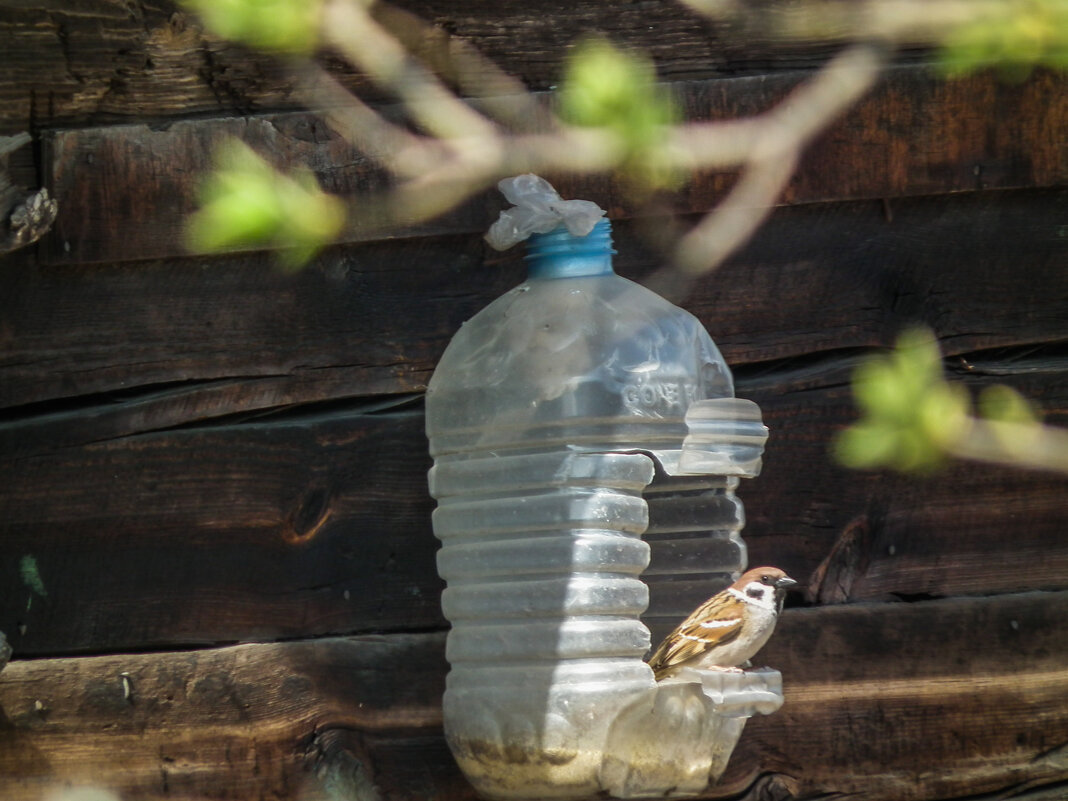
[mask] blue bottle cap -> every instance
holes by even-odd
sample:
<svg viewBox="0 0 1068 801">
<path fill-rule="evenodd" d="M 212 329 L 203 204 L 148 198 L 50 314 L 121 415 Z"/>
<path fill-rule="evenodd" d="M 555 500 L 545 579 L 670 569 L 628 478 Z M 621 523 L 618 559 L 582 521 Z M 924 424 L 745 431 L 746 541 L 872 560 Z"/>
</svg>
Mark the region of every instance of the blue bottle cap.
<svg viewBox="0 0 1068 801">
<path fill-rule="evenodd" d="M 611 225 L 607 218 L 598 221 L 587 236 L 574 236 L 563 225 L 545 234 L 532 234 L 528 241 L 528 252 L 526 257 L 529 277 L 534 279 L 566 278 L 609 274 L 613 272 L 612 256 L 616 251 L 612 250 Z"/>
</svg>

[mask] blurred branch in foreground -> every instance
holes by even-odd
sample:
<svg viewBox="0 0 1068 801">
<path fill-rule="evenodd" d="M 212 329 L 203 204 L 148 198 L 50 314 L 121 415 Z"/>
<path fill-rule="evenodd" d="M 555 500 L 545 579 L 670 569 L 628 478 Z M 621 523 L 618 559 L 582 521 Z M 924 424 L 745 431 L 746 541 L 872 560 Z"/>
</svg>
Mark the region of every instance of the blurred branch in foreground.
<svg viewBox="0 0 1068 801">
<path fill-rule="evenodd" d="M 554 108 L 536 98 L 467 43 L 444 36 L 410 14 L 374 0 L 225 0 L 186 0 L 219 34 L 280 53 L 297 72 L 305 105 L 324 114 L 331 127 L 392 175 L 391 187 L 379 197 L 363 199 L 353 216 L 365 215 L 376 226 L 424 221 L 442 214 L 511 174 L 614 174 L 636 198 L 679 186 L 696 171 L 736 171 L 739 177 L 729 194 L 674 245 L 672 270 L 686 282 L 715 268 L 750 237 L 770 212 L 793 173 L 804 148 L 873 86 L 893 47 L 919 42 L 936 46 L 1005 32 L 1006 13 L 1031 34 L 1008 35 L 1009 46 L 979 46 L 983 54 L 1060 64 L 1065 27 L 1052 30 L 1067 0 L 891 0 L 740 3 L 729 0 L 684 0 L 684 4 L 706 16 L 739 18 L 744 24 L 765 26 L 764 35 L 784 39 L 812 36 L 850 43 L 777 106 L 753 118 L 715 122 L 683 122 L 670 94 L 656 85 L 653 64 L 643 57 L 621 51 L 604 40 L 589 41 L 572 50 Z M 344 89 L 309 58 L 320 48 L 339 54 L 399 101 L 411 126 L 391 121 Z M 278 245 L 267 225 L 245 225 L 244 245 Z M 310 254 L 328 242 L 326 225 L 316 241 L 302 240 L 296 253 Z M 220 240 L 193 236 L 194 246 L 210 250 Z M 954 69 L 967 67 L 977 59 L 956 58 Z"/>
<path fill-rule="evenodd" d="M 715 19 L 742 20 L 743 30 L 760 30 L 774 39 L 836 41 L 878 40 L 894 47 L 938 46 L 940 64 L 947 74 L 956 75 L 993 66 L 1016 80 L 1025 77 L 1035 66 L 1068 69 L 1068 3 L 1063 0 L 806 0 L 797 3 L 767 2 L 744 3 L 739 0 L 681 0 L 686 6 Z"/>
<path fill-rule="evenodd" d="M 871 357 L 858 367 L 852 383 L 862 419 L 842 432 L 835 443 L 836 456 L 845 466 L 864 469 L 888 467 L 904 472 L 922 472 L 938 467 L 951 457 L 1020 467 L 1068 473 L 1068 431 L 1042 424 L 1033 405 L 1013 389 L 1003 385 L 988 386 L 979 396 L 978 414 L 973 413 L 970 395 L 962 385 L 947 382 L 943 375 L 941 354 L 934 336 L 928 330 L 916 329 L 903 333 L 893 352 Z"/>
<path fill-rule="evenodd" d="M 187 233 L 192 248 L 219 251 L 248 242 L 264 243 L 277 248 L 279 264 L 290 269 L 302 266 L 339 234 L 345 219 L 345 209 L 342 200 L 322 192 L 312 172 L 298 169 L 288 176 L 278 172 L 246 145 L 238 140 L 229 140 L 216 153 L 217 168 L 200 186 L 201 209 L 188 220 Z"/>
<path fill-rule="evenodd" d="M 854 45 L 837 56 L 775 108 L 749 122 L 743 139 L 720 148 L 721 152 L 741 150 L 743 171 L 731 193 L 681 240 L 675 252 L 675 266 L 687 276 L 696 276 L 713 269 L 746 242 L 768 215 L 791 176 L 805 146 L 821 131 L 864 95 L 873 85 L 885 60 L 883 52 L 872 45 Z M 690 136 L 715 142 L 715 123 L 705 123 L 703 134 L 698 126 L 690 126 Z M 694 141 L 689 152 L 699 153 L 703 143 Z"/>
</svg>

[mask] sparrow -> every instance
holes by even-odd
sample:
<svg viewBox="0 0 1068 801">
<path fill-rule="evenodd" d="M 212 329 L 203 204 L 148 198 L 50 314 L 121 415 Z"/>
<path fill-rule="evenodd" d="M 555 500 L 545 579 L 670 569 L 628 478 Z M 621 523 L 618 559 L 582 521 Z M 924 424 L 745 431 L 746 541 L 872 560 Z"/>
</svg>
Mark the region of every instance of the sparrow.
<svg viewBox="0 0 1068 801">
<path fill-rule="evenodd" d="M 657 681 L 667 678 L 683 667 L 706 669 L 734 669 L 746 662 L 762 648 L 772 634 L 787 591 L 798 583 L 777 567 L 758 567 L 746 572 L 730 586 L 712 597 L 700 606 L 663 640 L 648 661 Z"/>
</svg>

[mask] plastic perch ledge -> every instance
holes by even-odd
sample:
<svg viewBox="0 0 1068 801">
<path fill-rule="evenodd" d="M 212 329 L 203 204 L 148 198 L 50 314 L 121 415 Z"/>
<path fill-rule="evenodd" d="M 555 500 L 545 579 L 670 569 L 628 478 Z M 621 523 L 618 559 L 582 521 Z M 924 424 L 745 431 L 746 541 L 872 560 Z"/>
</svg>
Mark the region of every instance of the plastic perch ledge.
<svg viewBox="0 0 1068 801">
<path fill-rule="evenodd" d="M 491 799 L 682 796 L 700 794 L 722 774 L 748 716 L 775 712 L 782 704 L 781 675 L 775 670 L 726 671 L 685 669 L 658 684 L 643 657 L 651 646 L 648 624 L 677 623 L 691 608 L 675 609 L 673 592 L 652 592 L 641 576 L 648 566 L 650 584 L 671 589 L 672 582 L 654 581 L 675 570 L 707 596 L 733 580 L 746 566 L 742 506 L 733 493 L 740 478 L 758 475 L 767 432 L 755 403 L 734 397 L 732 374 L 697 318 L 612 272 L 610 226 L 583 201 L 564 201 L 539 177 L 522 175 L 501 185 L 516 208 L 503 215 L 507 245 L 531 235 L 528 280 L 495 301 L 463 326 L 444 353 L 427 391 L 427 430 L 435 463 L 428 479 L 435 499 L 434 532 L 442 543 L 437 568 L 447 583 L 441 605 L 452 626 L 445 651 L 451 667 L 443 701 L 446 738 L 461 768 L 480 794 Z M 587 233 L 574 231 L 573 213 L 584 216 Z"/>
</svg>

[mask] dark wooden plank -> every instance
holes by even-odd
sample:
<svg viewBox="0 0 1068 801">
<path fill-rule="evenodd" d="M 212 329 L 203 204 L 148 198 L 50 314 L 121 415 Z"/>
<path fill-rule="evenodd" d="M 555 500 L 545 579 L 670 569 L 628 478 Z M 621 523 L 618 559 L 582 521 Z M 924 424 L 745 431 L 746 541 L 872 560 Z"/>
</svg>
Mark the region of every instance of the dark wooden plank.
<svg viewBox="0 0 1068 801">
<path fill-rule="evenodd" d="M 91 439 L 92 430 L 32 423 L 0 463 L 0 584 L 17 590 L 0 595 L 0 625 L 19 655 L 55 654 L 373 631 L 426 629 L 443 625 L 425 473 L 430 464 L 420 408 L 392 410 L 354 404 L 216 425 L 193 426 Z M 1063 477 L 964 464 L 942 474 L 917 479 L 848 471 L 833 464 L 828 453 L 830 438 L 855 415 L 846 384 L 852 359 L 741 380 L 738 392 L 761 403 L 771 434 L 762 475 L 739 489 L 749 517 L 745 533 L 751 563 L 777 563 L 805 583 L 825 563 L 843 587 L 812 585 L 809 594 L 824 601 L 918 597 L 1068 588 L 1068 544 L 1062 535 L 1066 518 Z M 998 375 L 974 380 L 1009 382 L 1047 407 L 1051 422 L 1068 425 L 1068 382 L 1063 359 L 1050 366 L 1036 357 L 993 365 Z M 656 603 L 683 615 L 709 593 L 699 582 L 658 583 Z M 36 594 L 19 573 L 24 558 L 33 558 L 47 595 Z M 655 633 L 662 634 L 671 621 L 657 620 Z M 853 550 L 841 543 L 855 537 Z"/>
<path fill-rule="evenodd" d="M 123 423 L 98 422 L 104 434 L 192 422 L 232 413 L 370 394 L 421 391 L 448 340 L 465 320 L 522 279 L 524 269 L 518 248 L 500 257 L 473 235 L 333 248 L 306 270 L 293 276 L 273 269 L 262 256 L 77 267 L 44 267 L 6 262 L 0 269 L 0 407 L 20 417 L 70 409 L 88 416 L 124 417 Z M 1068 237 L 1062 236 L 1068 192 L 1052 190 L 981 193 L 894 201 L 890 221 L 879 203 L 820 204 L 779 209 L 751 244 L 679 303 L 702 318 L 731 365 L 740 368 L 891 344 L 902 326 L 918 320 L 936 328 L 950 354 L 1068 339 Z M 653 237 L 664 221 L 616 223 L 619 273 L 641 280 L 655 269 L 660 259 Z M 128 417 L 135 403 L 142 422 Z"/>
<path fill-rule="evenodd" d="M 4 490 L 0 505 L 0 574 L 8 590 L 0 601 L 0 625 L 19 654 L 64 653 L 285 638 L 332 633 L 424 629 L 443 625 L 439 604 L 441 585 L 433 563 L 437 545 L 428 526 L 432 504 L 424 485 L 429 463 L 420 412 L 378 415 L 327 414 L 268 424 L 250 424 L 139 435 L 69 447 L 44 447 L 0 462 Z M 36 591 L 22 578 L 25 561 L 31 559 L 46 594 Z"/>
<path fill-rule="evenodd" d="M 440 699 L 444 684 L 443 636 L 428 634 L 247 645 L 193 652 L 167 652 L 11 662 L 0 679 L 0 789 L 9 800 L 35 799 L 56 783 L 90 780 L 127 797 L 319 798 L 324 783 L 341 781 L 352 797 L 392 799 L 474 799 L 442 743 Z M 814 799 L 841 794 L 869 801 L 898 801 L 1043 791 L 1068 780 L 1063 753 L 1068 737 L 1068 709 L 1063 692 L 1068 646 L 1061 623 L 1068 611 L 1068 592 L 907 603 L 788 609 L 760 659 L 783 671 L 786 703 L 775 715 L 750 720 L 715 797 Z"/>
<path fill-rule="evenodd" d="M 707 19 L 676 4 L 657 1 L 611 7 L 586 0 L 539 0 L 536 6 L 519 0 L 476 0 L 459 4 L 446 0 L 400 0 L 395 4 L 434 24 L 438 32 L 465 39 L 503 69 L 522 78 L 531 87 L 542 90 L 557 82 L 561 73 L 560 61 L 574 42 L 595 35 L 606 37 L 621 47 L 644 50 L 655 63 L 660 76 L 672 80 L 763 73 L 777 70 L 809 68 L 820 63 L 841 44 L 831 39 L 808 41 L 778 39 L 770 30 L 766 18 L 750 17 Z M 772 16 L 786 5 L 776 0 L 747 3 L 747 10 Z M 913 60 L 931 57 L 927 50 L 900 53 L 899 58 Z"/>
<path fill-rule="evenodd" d="M 257 108 L 293 107 L 293 85 L 276 60 L 205 34 L 197 21 L 172 2 L 128 3 L 117 0 L 80 0 L 73 2 L 44 1 L 4 5 L 0 10 L 0 37 L 5 53 L 5 69 L 0 79 L 0 132 L 12 132 L 56 125 L 83 125 L 95 120 L 156 118 L 197 113 L 244 113 Z M 355 90 L 367 83 L 346 69 L 336 70 Z"/>
<path fill-rule="evenodd" d="M 740 391 L 760 403 L 771 431 L 762 475 L 740 489 L 747 511 L 746 537 L 752 563 L 782 563 L 806 585 L 809 596 L 827 602 L 898 597 L 942 597 L 979 593 L 1068 588 L 1068 551 L 1059 545 L 1068 516 L 1063 477 L 998 466 L 958 463 L 928 477 L 851 471 L 836 465 L 828 453 L 833 434 L 856 415 L 848 386 L 849 370 L 829 367 L 789 383 L 754 379 L 751 391 L 743 381 Z M 969 377 L 972 390 L 993 382 L 1011 385 L 1043 406 L 1052 425 L 1068 425 L 1068 375 L 1062 358 L 1055 367 L 1040 361 L 989 365 L 1000 374 Z M 824 585 L 819 581 L 825 572 L 833 576 Z"/>
<path fill-rule="evenodd" d="M 395 225 L 383 231 L 380 221 L 360 217 L 360 200 L 386 185 L 383 174 L 314 116 L 301 114 L 249 119 L 186 120 L 159 126 L 143 124 L 57 131 L 50 136 L 44 156 L 49 188 L 61 209 L 52 236 L 43 241 L 46 262 L 57 264 L 158 258 L 185 254 L 181 233 L 184 217 L 195 208 L 195 187 L 217 143 L 230 134 L 243 138 L 280 165 L 306 164 L 318 173 L 325 188 L 354 200 L 355 219 L 343 238 L 348 241 L 486 230 L 502 204 L 495 191 L 481 195 L 451 213 L 427 223 Z M 1054 186 L 1068 182 L 1068 155 L 1061 132 L 1068 127 L 1068 77 L 1040 72 L 1021 84 L 1007 85 L 986 74 L 947 82 L 920 68 L 899 68 L 889 72 L 875 91 L 842 119 L 809 151 L 783 197 L 785 203 L 896 197 L 980 189 Z M 677 84 L 687 119 L 729 119 L 756 114 L 773 106 L 804 76 L 789 74 Z M 640 212 L 605 178 L 572 178 L 560 183 L 564 194 L 597 200 L 617 218 Z M 674 199 L 677 213 L 702 212 L 712 207 L 731 185 L 732 175 L 700 176 Z"/>
<path fill-rule="evenodd" d="M 93 268 L 36 268 L 25 259 L 6 262 L 4 391 L 11 409 L 0 427 L 4 586 L 22 587 L 18 561 L 33 555 L 50 590 L 46 600 L 21 591 L 0 597 L 0 624 L 25 655 L 440 625 L 425 482 L 426 448 L 419 411 L 381 416 L 393 400 L 358 399 L 364 392 L 420 388 L 409 358 L 426 373 L 460 321 L 519 278 L 517 254 L 486 264 L 477 240 L 445 239 L 340 250 L 298 277 L 245 261 L 159 263 Z M 761 402 L 773 431 L 763 476 L 742 488 L 750 520 L 746 533 L 753 562 L 778 562 L 803 579 L 825 564 L 851 579 L 845 589 L 812 588 L 822 600 L 1012 591 L 1036 586 L 1062 588 L 1068 569 L 1060 535 L 1066 515 L 1060 478 L 969 466 L 924 481 L 846 472 L 829 463 L 826 443 L 854 414 L 845 384 L 856 348 L 887 343 L 907 320 L 934 323 L 963 373 L 977 383 L 1009 381 L 1047 407 L 1054 422 L 1068 421 L 1063 351 L 1052 344 L 1065 339 L 1063 192 L 1024 192 L 923 199 L 899 203 L 892 223 L 874 203 L 788 209 L 740 258 L 701 286 L 692 303 L 739 369 L 739 392 Z M 636 248 L 633 227 L 621 226 L 621 267 L 633 274 L 649 269 L 651 255 Z M 677 603 L 694 604 L 703 588 L 692 585 Z"/>
<path fill-rule="evenodd" d="M 741 484 L 738 492 L 746 511 L 745 539 L 751 564 L 777 564 L 801 582 L 806 598 L 824 603 L 870 600 L 937 598 L 1038 589 L 1068 590 L 1068 549 L 1061 544 L 1068 515 L 1063 476 L 971 463 L 955 463 L 931 475 L 904 476 L 883 471 L 863 472 L 848 470 L 835 463 L 829 451 L 833 436 L 857 415 L 848 385 L 852 360 L 795 368 L 789 379 L 784 371 L 741 379 L 737 393 L 759 403 L 770 431 L 761 476 Z M 1050 424 L 1068 426 L 1068 366 L 1060 355 L 1051 359 L 975 362 L 965 381 L 974 390 L 991 383 L 1005 383 L 1034 399 L 1045 409 Z M 682 615 L 702 601 L 709 591 L 698 582 L 682 581 L 653 586 L 667 597 L 656 604 Z M 648 621 L 656 637 L 666 635 L 673 625 L 668 618 Z"/>
<path fill-rule="evenodd" d="M 135 798 L 280 798 L 325 799 L 328 785 L 351 778 L 351 771 L 362 768 L 373 782 L 391 782 L 389 775 L 379 777 L 361 741 L 373 742 L 409 731 L 436 733 L 440 742 L 440 701 L 445 669 L 442 635 L 390 636 L 242 646 L 211 650 L 12 662 L 0 679 L 0 791 L 6 799 L 37 799 L 56 785 L 89 783 Z M 413 798 L 429 788 L 410 779 Z M 341 732 L 350 732 L 343 752 L 336 741 Z M 454 767 L 449 778 L 454 788 L 462 781 Z"/>
<path fill-rule="evenodd" d="M 1008 795 L 1061 787 L 1068 777 L 1064 754 L 1068 708 L 1063 691 L 1068 641 L 1057 621 L 1068 599 L 1063 592 L 893 605 L 874 605 L 788 610 L 771 641 L 758 658 L 783 671 L 786 703 L 776 715 L 751 719 L 715 796 L 808 798 L 844 796 L 892 801 Z"/>
<path fill-rule="evenodd" d="M 474 237 L 376 245 L 327 253 L 314 267 L 296 275 L 279 272 L 263 256 L 207 262 L 189 260 L 80 268 L 5 269 L 0 300 L 4 322 L 0 328 L 0 407 L 132 390 L 152 419 L 176 423 L 240 411 L 371 394 L 421 390 L 448 339 L 479 302 L 488 302 L 486 285 L 505 292 L 508 276 L 483 263 L 484 246 Z"/>
<path fill-rule="evenodd" d="M 0 76 L 0 134 L 56 125 L 76 126 L 103 120 L 137 120 L 219 112 L 223 114 L 298 107 L 293 81 L 271 56 L 255 53 L 204 33 L 197 21 L 169 0 L 132 4 L 116 0 L 36 0 L 0 7 L 0 38 L 5 54 L 5 69 Z M 458 4 L 436 0 L 409 0 L 404 6 L 434 27 L 434 38 L 448 47 L 452 37 L 472 44 L 533 89 L 546 89 L 559 81 L 565 55 L 577 36 L 600 31 L 621 45 L 649 50 L 663 76 L 672 79 L 744 74 L 776 69 L 809 67 L 819 62 L 834 45 L 822 42 L 770 42 L 760 27 L 705 22 L 673 0 L 658 0 L 612 9 L 595 0 L 531 4 L 514 0 Z M 363 77 L 332 59 L 323 61 L 349 88 L 371 98 L 376 94 Z M 417 37 L 423 49 L 430 37 Z"/>
</svg>

